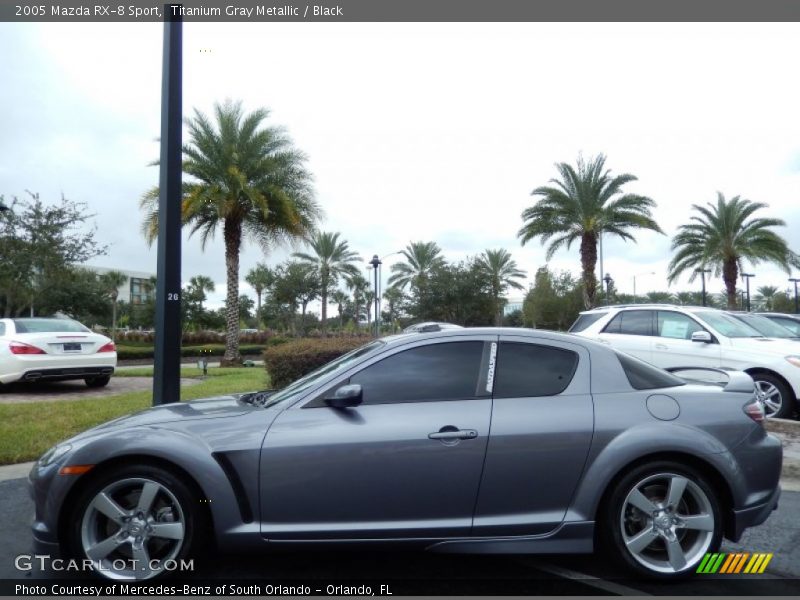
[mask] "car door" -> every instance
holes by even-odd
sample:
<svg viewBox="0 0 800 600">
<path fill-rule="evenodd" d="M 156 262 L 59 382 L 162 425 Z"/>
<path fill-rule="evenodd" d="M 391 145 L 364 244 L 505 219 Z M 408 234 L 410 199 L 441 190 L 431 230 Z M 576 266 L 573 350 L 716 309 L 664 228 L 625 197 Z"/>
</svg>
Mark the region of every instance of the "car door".
<svg viewBox="0 0 800 600">
<path fill-rule="evenodd" d="M 594 414 L 590 385 L 588 352 L 581 345 L 509 335 L 501 337 L 494 374 L 492 426 L 472 532 L 476 536 L 533 535 L 551 532 L 562 522 L 585 465 L 593 434 Z"/>
<path fill-rule="evenodd" d="M 657 315 L 656 335 L 652 338 L 652 363 L 662 368 L 679 367 L 719 367 L 721 359 L 721 347 L 712 334 L 713 343 L 695 342 L 691 340 L 692 333 L 700 331 L 708 331 L 702 325 L 686 314 L 668 310 L 658 310 Z"/>
<path fill-rule="evenodd" d="M 614 348 L 625 352 L 646 361 L 650 362 L 652 353 L 651 338 L 654 329 L 655 311 L 643 309 L 621 310 L 615 317 L 613 317 L 598 336 L 599 341 L 609 344 Z"/>
<path fill-rule="evenodd" d="M 404 537 L 439 538 L 469 534 L 488 438 L 491 413 L 491 393 L 486 388 L 489 351 L 497 336 L 470 337 L 452 336 L 405 347 L 388 356 L 380 355 L 354 373 L 348 373 L 327 391 L 347 383 L 362 385 L 363 404 L 348 409 L 330 409 L 320 397 L 285 410 L 270 428 L 263 445 L 260 472 L 262 534 L 270 540 L 305 539 L 375 539 Z"/>
</svg>

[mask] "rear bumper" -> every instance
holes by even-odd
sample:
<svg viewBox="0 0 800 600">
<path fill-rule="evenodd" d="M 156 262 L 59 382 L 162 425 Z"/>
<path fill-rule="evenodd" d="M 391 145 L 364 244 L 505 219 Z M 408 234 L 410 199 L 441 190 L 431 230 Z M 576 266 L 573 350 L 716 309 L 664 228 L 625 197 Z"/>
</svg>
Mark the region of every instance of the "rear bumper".
<svg viewBox="0 0 800 600">
<path fill-rule="evenodd" d="M 16 373 L 0 377 L 0 383 L 44 381 L 59 381 L 79 379 L 102 376 L 112 376 L 115 370 L 115 366 L 103 365 L 94 365 L 90 366 L 61 367 L 49 368 L 29 368 L 20 373 Z"/>
<path fill-rule="evenodd" d="M 734 541 L 738 541 L 745 529 L 759 525 L 765 522 L 771 514 L 773 510 L 777 509 L 781 491 L 779 485 L 768 498 L 765 502 L 759 504 L 745 509 L 733 511 L 732 531 L 728 532 L 728 537 Z"/>
</svg>

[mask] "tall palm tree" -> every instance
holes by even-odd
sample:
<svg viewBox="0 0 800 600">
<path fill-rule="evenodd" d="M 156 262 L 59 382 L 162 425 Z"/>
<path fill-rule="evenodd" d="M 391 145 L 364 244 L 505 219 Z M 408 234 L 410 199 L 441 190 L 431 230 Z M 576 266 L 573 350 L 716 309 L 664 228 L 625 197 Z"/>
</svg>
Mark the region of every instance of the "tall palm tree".
<svg viewBox="0 0 800 600">
<path fill-rule="evenodd" d="M 683 273 L 687 271 L 691 273 L 689 281 L 693 281 L 696 275 L 695 268 L 710 268 L 715 278 L 721 275 L 725 284 L 728 309 L 737 307 L 736 284 L 745 259 L 754 266 L 761 262 L 775 263 L 788 273 L 791 265 L 799 265 L 798 256 L 790 250 L 785 240 L 770 228 L 785 225 L 783 219 L 754 217 L 756 212 L 768 206 L 764 203 L 741 199 L 738 195 L 728 200 L 719 191 L 716 204 L 708 202 L 706 206 L 692 205 L 697 214 L 691 216 L 691 222 L 680 227 L 672 242 L 672 250 L 676 252 L 669 265 L 668 281 L 672 283 Z"/>
<path fill-rule="evenodd" d="M 770 311 L 774 310 L 775 297 L 779 292 L 778 286 L 764 285 L 766 286 L 760 286 L 757 290 L 757 294 L 754 300 L 764 309 L 762 310 Z"/>
<path fill-rule="evenodd" d="M 260 244 L 265 250 L 274 244 L 306 237 L 312 232 L 321 213 L 313 197 L 310 172 L 305 168 L 306 156 L 296 149 L 283 128 L 263 125 L 270 111 L 261 108 L 245 115 L 240 102 L 227 102 L 215 105 L 214 120 L 197 110 L 187 124 L 189 143 L 183 146 L 183 172 L 191 178 L 183 184 L 182 214 L 183 224 L 189 226 L 192 234 L 200 232 L 203 247 L 219 228 L 223 232 L 226 268 L 226 348 L 221 365 L 228 366 L 240 364 L 239 341 L 239 255 L 243 239 L 248 238 Z M 146 212 L 143 231 L 149 243 L 156 238 L 158 226 L 158 188 L 153 188 L 142 197 L 141 206 Z"/>
<path fill-rule="evenodd" d="M 358 330 L 367 292 L 369 291 L 370 285 L 368 281 L 359 271 L 347 277 L 346 284 L 349 290 L 351 290 L 353 296 L 355 323 Z"/>
<path fill-rule="evenodd" d="M 315 268 L 320 279 L 321 289 L 321 328 L 323 337 L 327 334 L 327 306 L 328 296 L 331 289 L 338 281 L 339 276 L 353 275 L 359 269 L 352 263 L 362 260 L 358 254 L 350 250 L 346 240 L 339 240 L 340 232 L 315 232 L 305 241 L 314 253 L 295 252 L 294 256 L 302 262 Z"/>
<path fill-rule="evenodd" d="M 206 298 L 206 294 L 215 291 L 215 285 L 213 281 L 210 277 L 202 275 L 197 275 L 189 279 L 189 287 L 191 291 L 197 298 L 199 307 L 199 311 L 202 315 L 203 309 L 203 302 Z"/>
<path fill-rule="evenodd" d="M 535 188 L 531 195 L 540 197 L 536 204 L 524 210 L 522 216 L 524 224 L 517 234 L 523 245 L 535 238 L 540 238 L 543 245 L 550 240 L 546 255 L 548 261 L 562 247 L 569 249 L 576 240 L 580 240 L 580 250 L 585 304 L 588 309 L 594 306 L 596 294 L 595 268 L 597 261 L 597 246 L 599 238 L 603 233 L 615 235 L 625 240 L 635 241 L 631 229 L 646 229 L 664 233 L 652 217 L 651 209 L 656 205 L 651 198 L 635 194 L 623 193 L 622 186 L 638 179 L 630 174 L 612 176 L 610 171 L 605 169 L 606 157 L 602 154 L 586 162 L 580 156 L 575 167 L 565 163 L 556 164 L 560 177 L 549 181 L 552 185 Z"/>
<path fill-rule="evenodd" d="M 423 291 L 427 280 L 431 273 L 445 264 L 445 260 L 441 255 L 441 250 L 435 242 L 410 242 L 401 253 L 406 261 L 393 264 L 391 268 L 392 274 L 388 280 L 388 285 L 404 289 L 407 285 L 419 294 Z"/>
<path fill-rule="evenodd" d="M 115 341 L 117 316 L 117 308 L 119 292 L 119 288 L 126 284 L 129 280 L 128 276 L 121 272 L 112 270 L 102 274 L 100 277 L 100 282 L 103 289 L 108 295 L 112 302 L 112 333 L 111 338 Z"/>
<path fill-rule="evenodd" d="M 262 296 L 265 291 L 275 283 L 275 272 L 263 263 L 259 263 L 248 272 L 245 278 L 246 283 L 252 287 L 256 293 L 257 297 L 256 321 L 259 329 L 261 325 L 261 316 Z"/>
<path fill-rule="evenodd" d="M 501 298 L 510 287 L 520 290 L 524 289 L 523 285 L 517 280 L 525 278 L 526 273 L 518 268 L 510 253 L 504 249 L 492 250 L 488 249 L 476 259 L 476 265 L 482 276 L 488 281 L 493 303 L 496 326 L 502 326 L 503 308 Z"/>
<path fill-rule="evenodd" d="M 346 304 L 349 299 L 348 295 L 344 291 L 337 289 L 332 292 L 330 296 L 330 300 L 337 305 L 337 310 L 339 318 L 339 328 L 341 329 L 343 326 L 343 315 Z"/>
</svg>

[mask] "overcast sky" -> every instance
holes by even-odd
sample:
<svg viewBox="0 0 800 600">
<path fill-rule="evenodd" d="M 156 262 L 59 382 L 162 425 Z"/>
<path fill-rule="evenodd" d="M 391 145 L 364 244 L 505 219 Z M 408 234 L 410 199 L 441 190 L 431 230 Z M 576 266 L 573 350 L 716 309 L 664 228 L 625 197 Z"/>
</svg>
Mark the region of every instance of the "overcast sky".
<svg viewBox="0 0 800 600">
<path fill-rule="evenodd" d="M 556 175 L 554 163 L 603 152 L 613 173 L 633 172 L 640 180 L 626 188 L 657 200 L 656 218 L 668 236 L 640 232 L 637 244 L 606 240 L 605 263 L 620 291 L 630 293 L 637 273 L 637 293 L 664 288 L 671 236 L 689 217 L 691 204 L 715 201 L 717 191 L 770 204 L 769 213 L 787 220 L 781 232 L 800 251 L 800 78 L 796 77 L 800 24 L 386 24 L 270 23 L 188 24 L 184 27 L 184 114 L 196 107 L 205 112 L 226 98 L 242 99 L 246 109 L 270 107 L 270 122 L 286 126 L 296 145 L 308 154 L 318 200 L 325 212 L 324 230 L 340 231 L 365 260 L 401 249 L 411 240 L 436 240 L 448 259 L 457 259 L 505 246 L 530 276 L 546 261 L 539 241 L 521 247 L 516 237 L 522 210 L 533 202 L 529 192 Z M 87 203 L 97 215 L 100 239 L 112 245 L 109 254 L 91 264 L 155 273 L 155 249 L 149 249 L 140 234 L 139 196 L 157 181 L 157 168 L 147 166 L 159 153 L 162 26 L 158 24 L 1 24 L 0 29 L 0 193 L 9 198 L 31 189 L 50 201 L 64 195 Z M 224 299 L 224 257 L 220 236 L 204 252 L 195 238 L 184 242 L 183 279 L 206 273 L 218 283 L 211 305 Z M 240 278 L 259 260 L 275 265 L 287 256 L 285 248 L 265 255 L 257 246 L 243 247 Z M 753 284 L 787 286 L 787 275 L 775 267 L 760 266 Z M 579 273 L 578 250 L 576 246 L 552 259 L 550 267 Z M 709 290 L 721 291 L 722 280 L 712 280 Z M 700 289 L 683 281 L 671 289 Z"/>
</svg>

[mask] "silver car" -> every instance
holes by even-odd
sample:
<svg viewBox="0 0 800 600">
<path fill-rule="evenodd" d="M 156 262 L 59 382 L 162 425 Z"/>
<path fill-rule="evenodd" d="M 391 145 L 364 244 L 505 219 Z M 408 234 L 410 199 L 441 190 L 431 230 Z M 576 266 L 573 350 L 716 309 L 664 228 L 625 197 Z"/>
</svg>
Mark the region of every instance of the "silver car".
<svg viewBox="0 0 800 600">
<path fill-rule="evenodd" d="M 481 553 L 589 553 L 601 547 L 639 574 L 672 578 L 693 572 L 706 553 L 716 551 L 723 536 L 736 541 L 746 528 L 763 523 L 778 503 L 782 445 L 763 429 L 764 413 L 749 375 L 729 372 L 723 384 L 692 383 L 601 344 L 572 335 L 520 329 L 472 328 L 386 337 L 359 348 L 277 392 L 263 392 L 166 405 L 106 423 L 53 447 L 29 473 L 36 509 L 33 531 L 37 552 L 88 559 L 102 575 L 120 580 L 159 577 L 169 561 L 190 557 L 213 539 L 217 551 L 302 546 L 313 544 L 410 542 L 432 552 Z"/>
</svg>

